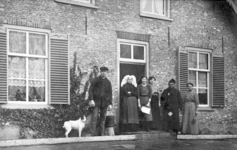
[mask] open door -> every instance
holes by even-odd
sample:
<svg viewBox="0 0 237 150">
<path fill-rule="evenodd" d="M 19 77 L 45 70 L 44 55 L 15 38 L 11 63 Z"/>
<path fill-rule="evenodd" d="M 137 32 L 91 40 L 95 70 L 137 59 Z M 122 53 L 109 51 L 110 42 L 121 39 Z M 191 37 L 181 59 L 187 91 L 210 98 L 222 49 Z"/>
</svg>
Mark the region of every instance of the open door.
<svg viewBox="0 0 237 150">
<path fill-rule="evenodd" d="M 137 83 L 141 77 L 146 75 L 146 68 L 145 64 L 132 64 L 120 63 L 120 90 L 121 92 L 121 86 L 122 78 L 123 80 L 124 76 L 129 75 L 134 75 L 136 78 Z M 122 117 L 123 119 L 123 99 L 121 93 L 120 91 L 120 123 L 119 122 L 120 131 L 123 131 L 125 127 L 121 122 Z"/>
<path fill-rule="evenodd" d="M 118 60 L 118 83 L 119 91 L 118 89 L 119 101 L 119 108 L 117 112 L 119 116 L 119 129 L 121 132 L 121 121 L 123 113 L 122 103 L 121 88 L 121 82 L 125 75 L 134 75 L 136 78 L 137 82 L 142 76 L 146 76 L 148 75 L 149 65 L 149 55 L 148 51 L 149 47 L 149 42 L 131 40 L 123 39 L 119 39 L 117 40 Z"/>
</svg>

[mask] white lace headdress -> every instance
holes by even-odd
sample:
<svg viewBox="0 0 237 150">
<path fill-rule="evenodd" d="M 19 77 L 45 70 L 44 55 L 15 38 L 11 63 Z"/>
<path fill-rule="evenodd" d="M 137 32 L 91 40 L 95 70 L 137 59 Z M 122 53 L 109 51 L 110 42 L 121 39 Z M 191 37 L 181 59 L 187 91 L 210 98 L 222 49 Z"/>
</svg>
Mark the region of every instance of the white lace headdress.
<svg viewBox="0 0 237 150">
<path fill-rule="evenodd" d="M 132 84 L 136 87 L 137 87 L 136 78 L 134 75 L 129 76 L 131 75 L 128 75 L 124 76 L 124 77 L 121 83 L 121 87 L 128 82 L 127 81 L 127 80 L 132 78 Z"/>
</svg>

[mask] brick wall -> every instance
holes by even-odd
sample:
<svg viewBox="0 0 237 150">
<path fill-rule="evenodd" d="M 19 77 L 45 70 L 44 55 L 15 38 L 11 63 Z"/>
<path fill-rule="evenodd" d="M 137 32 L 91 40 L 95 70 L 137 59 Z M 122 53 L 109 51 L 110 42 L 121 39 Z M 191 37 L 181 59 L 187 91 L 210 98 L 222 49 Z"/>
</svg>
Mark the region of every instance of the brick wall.
<svg viewBox="0 0 237 150">
<path fill-rule="evenodd" d="M 224 109 L 220 109 L 211 113 L 201 112 L 201 119 L 208 117 L 216 120 L 217 116 L 221 114 L 235 114 L 233 109 L 236 107 L 237 85 L 236 79 L 237 77 L 237 56 L 235 52 L 237 46 L 235 29 L 236 24 L 232 20 L 235 15 L 231 9 L 221 8 L 220 5 L 215 5 L 213 1 L 200 1 L 194 0 L 190 1 L 180 0 L 171 0 L 171 17 L 174 21 L 167 21 L 139 16 L 140 6 L 139 0 L 96 0 L 96 5 L 98 9 L 87 8 L 79 6 L 58 3 L 53 0 L 6 0 L 0 2 L 0 22 L 8 24 L 13 24 L 17 21 L 23 22 L 22 25 L 49 29 L 56 33 L 66 33 L 70 34 L 70 44 L 71 58 L 73 58 L 73 53 L 77 51 L 78 57 L 78 63 L 83 71 L 90 72 L 91 66 L 96 65 L 100 67 L 104 65 L 110 69 L 109 76 L 113 86 L 114 94 L 114 104 L 115 112 L 118 107 L 117 62 L 117 38 L 116 31 L 124 31 L 142 34 L 150 34 L 149 50 L 150 54 L 150 75 L 157 77 L 157 89 L 163 89 L 167 87 L 167 82 L 172 78 L 177 79 L 177 51 L 179 46 L 189 46 L 193 47 L 213 49 L 214 53 L 218 53 L 222 52 L 222 37 L 224 42 L 225 63 L 226 71 L 225 75 L 226 87 L 226 99 L 227 105 Z"/>
</svg>

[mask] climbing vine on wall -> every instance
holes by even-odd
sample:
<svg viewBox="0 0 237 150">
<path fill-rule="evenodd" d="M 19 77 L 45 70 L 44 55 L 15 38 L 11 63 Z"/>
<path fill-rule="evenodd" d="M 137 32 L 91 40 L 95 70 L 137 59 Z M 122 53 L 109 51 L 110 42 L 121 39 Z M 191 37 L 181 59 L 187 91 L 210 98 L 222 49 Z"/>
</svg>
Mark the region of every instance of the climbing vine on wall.
<svg viewBox="0 0 237 150">
<path fill-rule="evenodd" d="M 20 135 L 22 139 L 27 138 L 45 138 L 60 137 L 64 137 L 65 130 L 62 127 L 64 122 L 70 120 L 75 120 L 83 115 L 87 115 L 89 113 L 88 108 L 88 103 L 85 99 L 86 93 L 88 90 L 90 83 L 93 78 L 97 76 L 98 70 L 98 66 L 92 66 L 92 70 L 89 75 L 89 77 L 83 85 L 82 83 L 82 79 L 85 78 L 87 73 L 83 73 L 77 63 L 77 55 L 75 52 L 74 55 L 73 65 L 70 69 L 70 105 L 53 105 L 52 109 L 5 109 L 0 109 L 0 126 L 11 124 L 12 125 L 16 125 L 20 127 Z M 84 91 L 80 91 L 81 87 L 83 87 Z"/>
</svg>

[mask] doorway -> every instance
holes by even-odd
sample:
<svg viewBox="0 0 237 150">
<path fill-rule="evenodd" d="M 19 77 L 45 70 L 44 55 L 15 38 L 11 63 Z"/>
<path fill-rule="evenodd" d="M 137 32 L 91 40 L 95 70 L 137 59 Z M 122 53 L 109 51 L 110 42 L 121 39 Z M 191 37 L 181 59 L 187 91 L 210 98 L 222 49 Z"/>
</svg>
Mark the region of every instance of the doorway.
<svg viewBox="0 0 237 150">
<path fill-rule="evenodd" d="M 120 63 L 120 81 L 119 79 L 120 87 L 120 91 L 121 91 L 121 83 L 124 77 L 124 76 L 129 75 L 134 75 L 136 78 L 136 82 L 138 82 L 142 76 L 146 76 L 146 65 L 144 64 L 139 64 L 135 63 L 137 64 Z M 119 120 L 120 131 L 124 131 L 124 127 L 125 128 L 127 127 L 122 124 L 123 112 L 123 97 L 121 93 L 121 92 L 120 93 L 120 121 Z M 139 126 L 138 127 L 139 129 Z"/>
<path fill-rule="evenodd" d="M 118 103 L 119 108 L 117 109 L 118 121 L 119 130 L 121 131 L 122 119 L 122 103 L 121 86 L 121 82 L 125 75 L 134 75 L 136 78 L 137 82 L 142 76 L 146 76 L 148 75 L 149 65 L 149 51 L 148 53 L 149 46 L 148 42 L 131 40 L 123 39 L 117 39 L 118 68 L 118 80 L 117 78 L 118 86 L 118 97 L 119 105 Z"/>
</svg>

